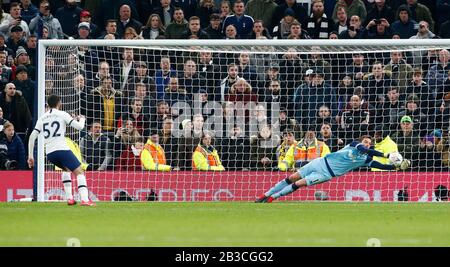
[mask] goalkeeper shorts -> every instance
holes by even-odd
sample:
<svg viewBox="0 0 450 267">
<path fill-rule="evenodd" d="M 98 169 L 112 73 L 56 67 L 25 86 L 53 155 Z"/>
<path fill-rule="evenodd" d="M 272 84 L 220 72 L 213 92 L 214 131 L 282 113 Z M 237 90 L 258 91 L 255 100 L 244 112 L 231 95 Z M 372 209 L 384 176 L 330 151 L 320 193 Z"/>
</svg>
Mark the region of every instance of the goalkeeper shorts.
<svg viewBox="0 0 450 267">
<path fill-rule="evenodd" d="M 317 158 L 307 164 L 301 168 L 298 171 L 301 177 L 305 179 L 307 183 L 307 186 L 318 184 L 329 181 L 332 177 L 327 168 L 324 158 Z"/>
</svg>

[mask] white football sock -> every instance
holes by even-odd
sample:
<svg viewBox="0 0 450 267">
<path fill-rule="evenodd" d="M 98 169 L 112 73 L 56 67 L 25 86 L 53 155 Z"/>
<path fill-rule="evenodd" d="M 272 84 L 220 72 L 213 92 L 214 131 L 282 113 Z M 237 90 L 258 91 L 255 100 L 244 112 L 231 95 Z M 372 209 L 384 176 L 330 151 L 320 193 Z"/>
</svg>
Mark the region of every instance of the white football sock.
<svg viewBox="0 0 450 267">
<path fill-rule="evenodd" d="M 71 173 L 69 172 L 62 172 L 62 180 L 64 188 L 65 194 L 67 200 L 73 198 L 72 191 Z"/>
<path fill-rule="evenodd" d="M 88 191 L 87 187 L 86 178 L 84 174 L 79 174 L 78 176 L 77 174 L 78 190 L 79 194 L 82 201 L 89 201 L 88 195 Z"/>
</svg>

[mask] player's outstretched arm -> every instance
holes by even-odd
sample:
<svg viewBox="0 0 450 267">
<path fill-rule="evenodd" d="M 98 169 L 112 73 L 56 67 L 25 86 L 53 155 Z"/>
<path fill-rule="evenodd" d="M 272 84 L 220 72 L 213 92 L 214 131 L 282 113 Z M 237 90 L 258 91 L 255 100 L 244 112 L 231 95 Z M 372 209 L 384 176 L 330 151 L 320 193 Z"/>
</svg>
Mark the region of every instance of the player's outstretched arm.
<svg viewBox="0 0 450 267">
<path fill-rule="evenodd" d="M 383 153 L 373 149 L 369 149 L 364 146 L 364 145 L 360 143 L 355 142 L 350 145 L 353 146 L 361 152 L 366 154 L 371 157 L 375 157 L 374 156 L 387 158 L 389 157 L 389 153 Z"/>
</svg>

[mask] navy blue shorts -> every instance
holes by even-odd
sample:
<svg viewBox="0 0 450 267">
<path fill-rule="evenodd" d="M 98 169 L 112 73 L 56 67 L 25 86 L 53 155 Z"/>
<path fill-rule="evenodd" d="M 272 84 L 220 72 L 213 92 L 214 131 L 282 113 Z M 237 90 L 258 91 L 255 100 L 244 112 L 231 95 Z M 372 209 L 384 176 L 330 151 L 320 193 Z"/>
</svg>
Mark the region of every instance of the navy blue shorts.
<svg viewBox="0 0 450 267">
<path fill-rule="evenodd" d="M 47 159 L 52 163 L 58 167 L 64 170 L 68 169 L 71 171 L 73 171 L 78 168 L 81 164 L 80 162 L 72 152 L 73 151 L 67 150 L 62 150 L 60 151 L 55 151 L 51 153 L 47 154 Z"/>
</svg>

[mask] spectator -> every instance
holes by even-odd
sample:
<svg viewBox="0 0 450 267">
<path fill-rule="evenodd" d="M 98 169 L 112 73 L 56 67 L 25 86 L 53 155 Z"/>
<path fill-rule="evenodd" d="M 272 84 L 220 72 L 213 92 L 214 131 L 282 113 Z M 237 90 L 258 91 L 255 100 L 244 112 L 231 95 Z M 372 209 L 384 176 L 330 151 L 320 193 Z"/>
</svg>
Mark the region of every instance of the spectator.
<svg viewBox="0 0 450 267">
<path fill-rule="evenodd" d="M 330 109 L 327 105 L 321 105 L 318 110 L 316 117 L 312 120 L 310 126 L 309 124 L 309 128 L 314 128 L 315 132 L 319 132 L 321 128 L 324 123 L 327 123 L 331 125 L 333 131 L 337 130 L 337 123 L 335 119 L 332 116 Z"/>
<path fill-rule="evenodd" d="M 192 16 L 189 20 L 188 29 L 187 29 L 182 33 L 181 38 L 184 39 L 190 39 L 193 35 L 197 37 L 199 39 L 209 39 L 209 38 L 208 34 L 205 31 L 201 29 L 200 24 L 200 18 L 196 16 Z"/>
<path fill-rule="evenodd" d="M 308 130 L 305 134 L 304 138 L 299 141 L 295 146 L 291 146 L 286 154 L 284 161 L 284 166 L 279 169 L 283 171 L 287 170 L 298 169 L 304 166 L 308 163 L 317 158 L 323 157 L 330 153 L 330 149 L 324 142 L 320 141 L 316 138 L 316 133 L 312 130 Z"/>
<path fill-rule="evenodd" d="M 283 140 L 282 142 L 278 147 L 276 152 L 277 156 L 278 166 L 277 164 L 277 169 L 281 171 L 290 171 L 287 167 L 286 160 L 285 162 L 286 155 L 290 148 L 297 145 L 297 142 L 295 138 L 295 134 L 293 130 L 288 128 L 283 131 L 282 130 L 283 136 Z"/>
<path fill-rule="evenodd" d="M 82 10 L 80 13 L 80 23 L 82 23 L 84 22 L 89 24 L 90 31 L 89 35 L 93 38 L 98 38 L 100 35 L 99 29 L 98 25 L 94 24 L 92 21 L 91 15 L 89 11 L 87 10 Z M 76 29 L 78 29 L 78 26 L 80 25 L 76 25 Z"/>
<path fill-rule="evenodd" d="M 205 87 L 206 83 L 205 81 L 205 77 L 201 76 L 198 72 L 197 67 L 197 65 L 193 60 L 190 59 L 186 60 L 183 66 L 183 72 L 178 76 L 179 80 L 178 80 L 181 87 L 182 87 L 186 90 L 187 94 L 187 96 L 191 99 L 193 99 L 193 95 L 198 93 L 200 89 Z"/>
<path fill-rule="evenodd" d="M 174 2 L 174 6 L 181 8 L 185 13 L 185 15 L 188 21 L 193 15 L 194 17 L 196 9 L 198 5 L 198 4 L 197 0 L 183 1 L 185 0 L 173 0 Z"/>
<path fill-rule="evenodd" d="M 121 63 L 117 64 L 118 65 L 113 66 L 114 73 L 113 74 L 116 81 L 120 82 L 120 90 L 124 90 L 127 83 L 129 79 L 133 79 L 136 72 L 136 63 L 134 59 L 134 52 L 133 48 L 128 47 L 124 47 L 122 51 L 122 57 L 121 55 L 122 60 Z"/>
<path fill-rule="evenodd" d="M 0 34 L 0 51 L 2 51 L 6 52 L 6 57 L 13 57 L 14 55 L 14 51 L 7 46 L 6 43 L 6 37 L 1 32 Z"/>
<path fill-rule="evenodd" d="M 323 75 L 324 80 L 328 82 L 332 80 L 331 77 L 332 73 L 331 72 L 331 66 L 330 62 L 324 59 L 323 56 L 322 52 L 320 48 L 316 46 L 312 47 L 311 48 L 311 54 L 309 55 L 309 59 L 307 63 L 306 63 L 310 69 L 314 69 L 319 70 L 321 71 L 321 75 Z"/>
<path fill-rule="evenodd" d="M 333 127 L 330 123 L 326 122 L 324 122 L 320 127 L 319 136 L 318 134 L 318 139 L 323 142 L 330 148 L 330 152 L 335 152 L 340 149 L 345 145 L 344 141 L 340 138 L 339 138 L 334 134 Z"/>
<path fill-rule="evenodd" d="M 273 128 L 279 130 L 279 132 L 283 133 L 287 130 L 289 129 L 293 131 L 299 135 L 301 134 L 301 129 L 296 119 L 289 117 L 288 114 L 287 110 L 282 108 L 279 112 L 279 115 L 277 119 L 273 124 Z"/>
<path fill-rule="evenodd" d="M 257 136 L 251 137 L 251 162 L 252 160 L 251 168 L 257 170 L 271 170 L 278 165 L 276 158 L 276 152 L 277 148 L 280 143 L 280 137 L 274 133 L 270 125 L 265 124 L 259 131 Z"/>
<path fill-rule="evenodd" d="M 338 0 L 335 5 L 332 18 L 333 18 L 334 22 L 338 22 L 337 12 L 341 7 L 344 8 L 345 13 L 347 13 L 349 17 L 356 15 L 360 17 L 362 21 L 366 21 L 367 13 L 365 5 L 362 0 L 350 0 L 352 1 L 344 0 Z"/>
<path fill-rule="evenodd" d="M 171 62 L 169 57 L 161 57 L 160 64 L 160 69 L 156 71 L 155 76 L 155 82 L 157 95 L 157 99 L 160 100 L 164 99 L 164 95 L 165 89 L 167 86 L 169 82 L 170 77 L 174 77 L 178 75 L 177 74 L 176 71 L 171 68 Z"/>
<path fill-rule="evenodd" d="M 240 77 L 239 78 L 238 71 L 238 66 L 235 65 L 237 64 L 232 63 L 228 65 L 228 74 L 221 82 L 220 87 L 221 89 L 220 94 L 221 96 L 220 101 L 223 102 L 225 101 L 225 97 L 229 94 L 231 88 Z"/>
<path fill-rule="evenodd" d="M 233 25 L 228 25 L 225 30 L 225 39 L 233 39 L 231 40 L 237 39 L 237 30 L 235 26 Z"/>
<path fill-rule="evenodd" d="M 115 166 L 115 170 L 118 171 L 140 171 L 142 170 L 141 163 L 141 159 L 140 157 L 142 149 L 143 151 L 144 144 L 142 140 L 139 140 L 130 146 L 126 149 L 122 151 L 121 155 L 120 153 L 120 158 L 116 160 Z"/>
<path fill-rule="evenodd" d="M 7 120 L 3 117 L 4 113 L 3 114 L 3 110 L 0 106 L 0 131 L 3 131 L 4 125 L 7 122 L 9 121 Z"/>
<path fill-rule="evenodd" d="M 421 112 L 419 108 L 420 106 L 420 102 L 419 97 L 413 94 L 408 96 L 406 101 L 405 110 L 402 111 L 398 113 L 398 117 L 397 121 L 405 116 L 406 116 L 410 117 L 413 121 L 416 128 L 415 129 L 419 131 L 420 136 L 424 136 L 426 134 L 427 130 L 427 126 L 428 118 L 425 114 Z M 430 121 L 429 124 L 431 126 L 433 125 L 433 121 Z"/>
<path fill-rule="evenodd" d="M 117 32 L 117 21 L 113 19 L 112 19 L 105 21 L 105 31 L 101 34 L 100 35 L 99 39 L 105 39 L 107 35 L 113 35 L 114 37 L 114 39 L 119 39 L 119 36 Z"/>
<path fill-rule="evenodd" d="M 237 38 L 239 39 L 243 39 L 247 38 L 247 37 L 252 30 L 253 28 L 254 19 L 250 16 L 244 14 L 246 10 L 245 11 L 245 6 L 243 1 L 241 0 L 237 0 L 234 2 L 234 6 L 233 8 L 234 14 L 229 16 L 224 19 L 223 24 L 223 32 L 225 33 L 227 26 L 232 24 L 236 27 L 237 33 Z"/>
<path fill-rule="evenodd" d="M 412 39 L 432 39 L 436 37 L 436 35 L 430 31 L 428 27 L 428 23 L 425 21 L 420 21 L 419 24 L 419 29 L 416 35 L 409 38 Z M 417 65 L 415 66 L 421 65 L 423 61 L 426 56 L 427 52 L 426 50 L 424 51 L 419 50 L 417 51 L 412 51 L 410 52 L 413 60 L 412 59 L 412 64 Z"/>
<path fill-rule="evenodd" d="M 148 19 L 146 26 L 143 29 L 139 35 L 145 39 L 155 39 L 163 37 L 165 37 L 165 29 L 164 25 L 161 20 L 161 19 L 158 14 L 152 14 Z"/>
<path fill-rule="evenodd" d="M 408 6 L 411 11 L 411 18 L 415 21 L 426 21 L 429 25 L 430 30 L 434 32 L 434 25 L 435 23 L 432 17 L 432 15 L 428 7 L 420 3 L 419 4 L 417 0 L 406 0 L 406 2 Z"/>
<path fill-rule="evenodd" d="M 13 73 L 11 67 L 7 66 L 7 52 L 5 51 L 0 51 L 0 72 L 1 70 L 0 77 L 0 89 L 3 90 L 6 84 L 10 82 L 12 79 L 12 75 Z"/>
<path fill-rule="evenodd" d="M 448 77 L 448 73 L 450 70 L 450 63 L 449 65 L 450 57 L 450 53 L 447 49 L 443 49 L 439 51 L 438 62 L 432 65 L 429 70 L 426 77 L 427 82 L 429 87 L 429 91 L 437 95 L 440 92 L 445 88 L 445 83 Z"/>
<path fill-rule="evenodd" d="M 220 21 L 219 11 L 215 6 L 215 4 L 213 0 L 200 0 L 199 6 L 196 9 L 195 15 L 200 18 L 201 24 L 201 28 L 203 29 L 207 27 L 208 27 L 210 21 L 211 15 L 216 14 Z M 213 39 L 217 39 L 219 38 L 215 38 Z"/>
<path fill-rule="evenodd" d="M 170 107 L 166 101 L 159 101 L 158 103 L 157 101 L 156 119 L 152 121 L 152 125 L 151 126 L 152 128 L 161 129 L 164 121 L 167 117 L 170 117 L 170 113 L 171 113 Z"/>
<path fill-rule="evenodd" d="M 267 109 L 273 111 L 271 112 L 276 112 L 281 109 L 287 109 L 288 98 L 286 90 L 283 88 L 281 88 L 281 82 L 275 79 L 274 80 L 270 80 L 266 83 L 266 87 L 263 92 L 260 93 L 258 102 L 267 104 Z M 271 116 L 268 117 L 271 118 Z"/>
<path fill-rule="evenodd" d="M 280 4 L 276 7 L 272 17 L 271 24 L 266 24 L 268 28 L 272 29 L 277 25 L 279 24 L 281 20 L 285 15 L 285 11 L 289 8 L 293 10 L 295 14 L 294 13 L 294 18 L 298 21 L 306 28 L 307 24 L 308 16 L 306 8 L 301 4 L 296 2 L 296 0 L 285 0 L 284 3 Z"/>
<path fill-rule="evenodd" d="M 303 71 L 303 62 L 298 51 L 295 48 L 291 47 L 282 55 L 280 63 L 280 80 L 286 81 L 286 87 L 289 93 L 289 99 L 293 93 L 294 89 L 300 85 Z M 293 108 L 289 108 L 290 111 Z"/>
<path fill-rule="evenodd" d="M 224 21 L 227 16 L 232 15 L 232 13 L 230 1 L 226 0 L 222 0 L 220 4 L 220 14 L 219 14 L 221 21 Z"/>
<path fill-rule="evenodd" d="M 339 7 L 336 13 L 336 21 L 334 25 L 333 26 L 333 31 L 337 32 L 337 34 L 339 34 L 348 29 L 349 24 L 350 22 L 347 15 L 346 11 L 344 7 Z"/>
<path fill-rule="evenodd" d="M 205 50 L 200 52 L 198 62 L 199 75 L 206 78 L 206 86 L 205 90 L 213 96 L 214 100 L 220 101 L 220 80 L 222 75 L 221 71 L 221 67 L 218 61 L 220 60 L 218 55 L 214 54 L 210 51 Z"/>
<path fill-rule="evenodd" d="M 160 143 L 164 150 L 165 151 L 170 151 L 170 152 L 167 158 L 166 156 L 167 164 L 171 166 L 172 166 L 174 170 L 180 170 L 178 161 L 179 157 L 178 148 L 179 144 L 179 140 L 175 135 L 172 130 L 174 126 L 174 124 L 173 119 L 169 116 L 163 120 L 163 124 L 162 129 L 159 133 L 160 135 Z"/>
<path fill-rule="evenodd" d="M 414 68 L 412 78 L 404 91 L 402 100 L 406 100 L 406 96 L 413 94 L 417 95 L 421 104 L 422 111 L 428 114 L 434 109 L 435 105 L 432 92 L 428 92 L 429 88 L 427 84 L 423 79 L 423 71 L 419 68 Z"/>
<path fill-rule="evenodd" d="M 35 114 L 34 107 L 34 103 L 37 96 L 36 94 L 37 90 L 36 83 L 30 79 L 28 75 L 27 69 L 26 67 L 22 65 L 18 65 L 16 69 L 16 75 L 15 80 L 11 82 L 16 86 L 16 90 L 22 91 L 21 92 L 26 101 L 30 111 L 33 114 Z"/>
<path fill-rule="evenodd" d="M 29 35 L 27 38 L 27 44 L 25 48 L 31 63 L 34 66 L 36 66 L 35 58 L 37 47 L 37 36 L 33 35 Z"/>
<path fill-rule="evenodd" d="M 412 77 L 413 69 L 411 65 L 406 62 L 403 58 L 403 52 L 399 51 L 391 51 L 391 59 L 389 63 L 384 68 L 385 71 L 391 73 L 391 79 L 396 81 L 401 93 L 406 90 L 408 84 Z"/>
<path fill-rule="evenodd" d="M 86 22 L 82 22 L 78 24 L 77 34 L 72 38 L 77 39 L 90 39 L 93 37 L 91 36 L 90 35 L 91 31 L 90 26 L 90 24 Z"/>
<path fill-rule="evenodd" d="M 133 127 L 139 134 L 140 135 L 144 137 L 148 137 L 151 124 L 150 126 L 151 121 L 150 114 L 146 113 L 144 113 L 143 104 L 144 100 L 140 98 L 135 97 L 131 99 L 130 104 L 127 111 L 122 117 L 122 122 L 123 124 L 123 120 L 131 120 L 133 123 Z"/>
<path fill-rule="evenodd" d="M 58 8 L 55 14 L 55 16 L 59 21 L 61 25 L 62 29 L 63 32 L 67 35 L 72 36 L 76 34 L 76 32 L 73 25 L 77 25 L 80 21 L 80 15 L 82 11 L 82 9 L 81 8 L 77 6 L 77 2 L 74 0 L 65 0 L 65 5 L 62 7 Z"/>
<path fill-rule="evenodd" d="M 9 48 L 15 53 L 19 47 L 25 47 L 26 45 L 25 39 L 24 39 L 23 35 L 23 31 L 21 27 L 22 26 L 15 26 L 11 28 L 11 32 L 10 36 L 7 40 L 6 42 L 6 46 Z"/>
<path fill-rule="evenodd" d="M 437 148 L 438 143 L 439 144 L 442 137 L 442 129 L 434 129 L 431 133 L 426 135 L 425 137 L 420 140 L 419 151 L 419 160 L 418 162 L 419 170 L 424 171 L 437 171 L 436 167 L 441 167 L 442 163 L 440 152 Z"/>
<path fill-rule="evenodd" d="M 155 90 L 155 80 L 148 74 L 148 70 L 147 63 L 143 61 L 137 61 L 139 62 L 135 62 L 135 71 L 134 75 L 130 78 L 128 80 L 123 92 L 126 97 L 132 97 L 134 96 L 135 86 L 140 83 L 144 83 L 144 84 L 149 86 L 150 87 L 150 91 L 154 92 Z"/>
<path fill-rule="evenodd" d="M 308 32 L 312 39 L 329 39 L 329 34 L 332 30 L 333 24 L 331 20 L 327 16 L 324 12 L 324 5 L 322 0 L 313 0 L 312 5 L 312 12 L 308 20 L 306 30 Z"/>
<path fill-rule="evenodd" d="M 368 100 L 370 104 L 374 105 L 378 102 L 383 102 L 388 88 L 392 85 L 396 83 L 391 80 L 390 74 L 384 71 L 383 65 L 380 61 L 375 61 L 372 65 L 372 72 L 364 77 L 363 88 L 366 88 L 367 92 L 369 92 L 367 100 Z"/>
<path fill-rule="evenodd" d="M 414 128 L 414 123 L 410 116 L 403 116 L 400 121 L 401 130 L 395 132 L 392 136 L 393 141 L 397 144 L 399 153 L 401 153 L 404 158 L 411 159 L 411 163 L 418 159 L 418 154 L 419 150 L 420 140 L 418 132 Z"/>
<path fill-rule="evenodd" d="M 1 22 L 0 27 L 0 32 L 4 34 L 5 36 L 9 37 L 10 32 L 13 27 L 18 26 L 23 30 L 25 37 L 29 35 L 30 31 L 28 25 L 26 21 L 22 19 L 21 12 L 21 8 L 19 3 L 15 2 L 10 4 L 10 13 L 8 17 L 7 15 L 9 14 L 3 14 L 6 16 L 5 19 Z"/>
<path fill-rule="evenodd" d="M 382 153 L 389 153 L 398 152 L 398 148 L 396 143 L 392 140 L 388 134 L 386 134 L 386 131 L 382 125 L 378 125 L 375 130 L 374 133 L 374 138 L 375 144 L 374 149 Z M 390 164 L 390 162 L 388 158 L 378 157 L 374 157 L 374 161 L 375 160 L 383 164 Z M 383 171 L 383 170 L 375 168 L 371 168 L 371 171 Z"/>
<path fill-rule="evenodd" d="M 39 37 L 43 36 L 44 26 L 48 31 L 48 39 L 64 39 L 64 33 L 62 29 L 61 25 L 58 19 L 54 17 L 50 12 L 50 5 L 48 0 L 41 0 L 39 6 L 39 14 L 30 21 L 29 27 L 30 33 L 34 33 Z"/>
<path fill-rule="evenodd" d="M 366 29 L 366 33 L 367 33 L 366 37 L 369 39 L 392 39 L 393 37 L 393 32 L 392 30 L 393 28 L 386 19 L 382 19 L 378 20 L 374 19 L 367 24 Z M 398 34 L 401 36 L 399 32 Z"/>
<path fill-rule="evenodd" d="M 361 85 L 362 82 L 365 75 L 369 74 L 369 68 L 368 63 L 365 59 L 365 55 L 364 54 L 359 52 L 356 52 L 352 54 L 352 60 L 350 64 L 346 65 L 345 73 L 350 76 L 350 79 L 354 81 L 355 85 Z"/>
<path fill-rule="evenodd" d="M 169 24 L 166 27 L 166 35 L 165 35 L 167 39 L 181 39 L 183 32 L 188 29 L 188 23 L 185 19 L 183 10 L 179 8 L 175 8 L 173 14 L 173 21 Z"/>
<path fill-rule="evenodd" d="M 152 12 L 153 14 L 157 14 L 160 18 L 163 25 L 167 28 L 169 24 L 170 24 L 174 21 L 171 19 L 175 19 L 175 14 L 176 10 L 180 10 L 185 11 L 179 7 L 175 7 L 172 3 L 171 5 L 171 0 L 160 0 L 160 5 L 159 7 L 155 7 Z M 184 18 L 184 11 L 183 13 L 183 20 Z"/>
<path fill-rule="evenodd" d="M 159 143 L 159 136 L 157 131 L 153 131 L 150 137 L 147 141 L 141 153 L 141 158 L 142 166 L 144 170 L 159 171 L 171 171 L 172 167 L 169 165 L 167 165 L 167 162 L 164 149 Z"/>
<path fill-rule="evenodd" d="M 416 34 L 417 32 L 417 26 L 416 28 L 417 23 L 416 21 L 412 19 L 412 16 L 410 8 L 406 5 L 403 5 L 399 7 L 398 12 L 398 20 L 395 21 L 392 25 L 392 27 L 393 31 L 398 33 L 402 39 L 407 39 Z"/>
<path fill-rule="evenodd" d="M 96 120 L 100 120 L 103 131 L 112 134 L 116 131 L 117 122 L 121 115 L 123 107 L 124 107 L 122 98 L 123 94 L 121 92 L 114 89 L 112 83 L 112 79 L 109 77 L 103 77 L 101 83 L 101 85 L 90 92 L 88 99 L 90 115 L 87 119 Z"/>
<path fill-rule="evenodd" d="M 176 77 L 171 77 L 169 81 L 169 83 L 166 89 L 165 88 L 164 100 L 171 106 L 178 102 L 183 102 L 189 104 L 189 106 L 193 106 L 191 104 L 191 99 L 189 95 L 187 95 L 186 90 L 182 87 L 179 86 L 179 79 Z"/>
<path fill-rule="evenodd" d="M 365 28 L 362 27 L 361 23 L 361 19 L 357 16 L 351 16 L 350 19 L 349 25 L 347 29 L 347 30 L 342 31 L 339 35 L 339 39 L 361 39 L 365 38 L 367 33 L 366 32 Z"/>
<path fill-rule="evenodd" d="M 15 130 L 20 134 L 26 133 L 31 125 L 31 113 L 29 108 L 25 99 L 22 95 L 22 92 L 18 91 L 13 83 L 8 83 L 5 87 L 4 91 L 0 96 L 0 107 L 2 108 L 4 115 L 3 117 L 14 125 L 15 125 Z"/>
<path fill-rule="evenodd" d="M 21 8 L 22 6 L 21 15 L 23 20 L 28 24 L 30 24 L 31 20 L 37 15 L 38 15 L 39 11 L 37 7 L 32 3 L 31 4 L 31 0 L 21 0 Z"/>
<path fill-rule="evenodd" d="M 101 63 L 100 61 L 98 68 L 98 72 L 94 75 L 92 79 L 88 80 L 88 86 L 91 87 L 95 88 L 99 86 L 100 86 L 102 79 L 106 77 L 112 77 L 111 73 L 110 72 L 110 66 L 108 62 L 104 61 L 102 61 Z M 116 84 L 118 83 L 114 80 L 113 83 Z"/>
<path fill-rule="evenodd" d="M 386 4 L 386 0 L 378 0 L 374 2 L 376 3 L 375 4 L 369 11 L 366 20 L 368 22 L 375 20 L 386 19 L 389 23 L 393 23 L 395 19 L 394 18 L 394 12 L 390 6 Z"/>
<path fill-rule="evenodd" d="M 132 19 L 131 9 L 129 5 L 122 5 L 119 10 L 119 18 L 117 26 L 117 33 L 119 37 L 120 38 L 124 38 L 125 34 L 125 30 L 129 27 L 133 28 L 136 32 L 139 35 L 142 27 L 142 23 L 137 20 L 133 18 Z"/>
<path fill-rule="evenodd" d="M 370 115 L 368 111 L 361 108 L 361 98 L 357 95 L 353 95 L 350 100 L 351 110 L 344 111 L 342 114 L 342 117 L 340 121 L 340 128 L 339 126 L 340 137 L 344 139 L 346 144 L 354 140 L 363 135 L 368 134 L 371 124 Z"/>
<path fill-rule="evenodd" d="M 197 147 L 194 152 L 192 158 L 192 166 L 193 170 L 206 171 L 225 171 L 225 169 L 221 162 L 219 157 L 218 152 L 212 145 L 212 135 L 208 133 L 202 134 L 201 143 Z"/>
<path fill-rule="evenodd" d="M 80 143 L 80 149 L 82 156 L 89 165 L 87 170 L 100 171 L 108 170 L 107 169 L 112 158 L 110 143 L 110 139 L 102 132 L 102 125 L 100 121 L 93 121 L 91 124 L 90 129 L 87 135 L 81 138 Z"/>
<path fill-rule="evenodd" d="M 273 15 L 277 6 L 277 4 L 272 0 L 251 0 L 249 1 L 248 1 L 245 7 L 246 13 L 248 15 L 254 19 L 255 20 L 261 20 L 264 26 L 265 25 L 271 25 Z"/>
<path fill-rule="evenodd" d="M 287 39 L 290 33 L 291 27 L 292 24 L 296 21 L 294 17 L 294 13 L 293 9 L 289 8 L 285 10 L 284 16 L 279 22 L 273 29 L 272 31 L 273 33 L 274 39 Z"/>
<path fill-rule="evenodd" d="M 210 39 L 223 39 L 224 37 L 224 35 L 222 31 L 220 17 L 218 14 L 213 13 L 210 17 L 210 24 L 204 29 L 205 31 L 208 35 Z"/>
<path fill-rule="evenodd" d="M 85 78 L 82 74 L 79 74 L 74 77 L 73 81 L 74 87 L 76 94 L 77 97 L 79 97 L 80 103 L 80 114 L 85 116 L 86 118 L 87 114 L 87 108 L 88 102 L 87 104 L 88 98 L 88 91 Z"/>
<path fill-rule="evenodd" d="M 7 158 L 11 161 L 16 161 L 18 164 L 17 169 L 23 170 L 27 170 L 26 161 L 25 150 L 24 145 L 21 138 L 15 133 L 13 124 L 7 121 L 3 126 L 2 134 L 0 132 L 0 143 L 6 144 L 7 148 Z"/>
<path fill-rule="evenodd" d="M 389 130 L 395 130 L 397 126 L 398 120 L 398 115 L 404 108 L 404 104 L 399 100 L 400 96 L 398 86 L 390 86 L 387 92 L 387 97 L 386 101 L 380 102 L 376 105 L 377 115 L 376 122 L 382 125 L 389 125 Z"/>
<path fill-rule="evenodd" d="M 236 82 L 232 85 L 229 92 L 225 97 L 225 101 L 238 102 L 242 102 L 244 105 L 251 102 L 256 103 L 257 101 L 257 95 L 253 94 L 252 93 L 252 88 L 250 84 L 243 78 L 237 78 Z"/>
<path fill-rule="evenodd" d="M 265 28 L 263 23 L 262 20 L 255 20 L 254 23 L 252 32 L 249 34 L 248 39 L 258 39 L 262 38 L 271 39 L 271 37 L 267 29 Z"/>
<path fill-rule="evenodd" d="M 448 168 L 449 166 L 450 168 L 450 137 L 449 132 L 447 127 L 443 132 L 442 134 L 442 138 L 440 140 L 436 145 L 436 150 L 441 153 L 441 159 L 442 165 Z"/>
<path fill-rule="evenodd" d="M 123 39 L 133 40 L 134 39 L 142 39 L 144 38 L 140 36 L 133 27 L 127 27 L 124 32 Z"/>
</svg>

